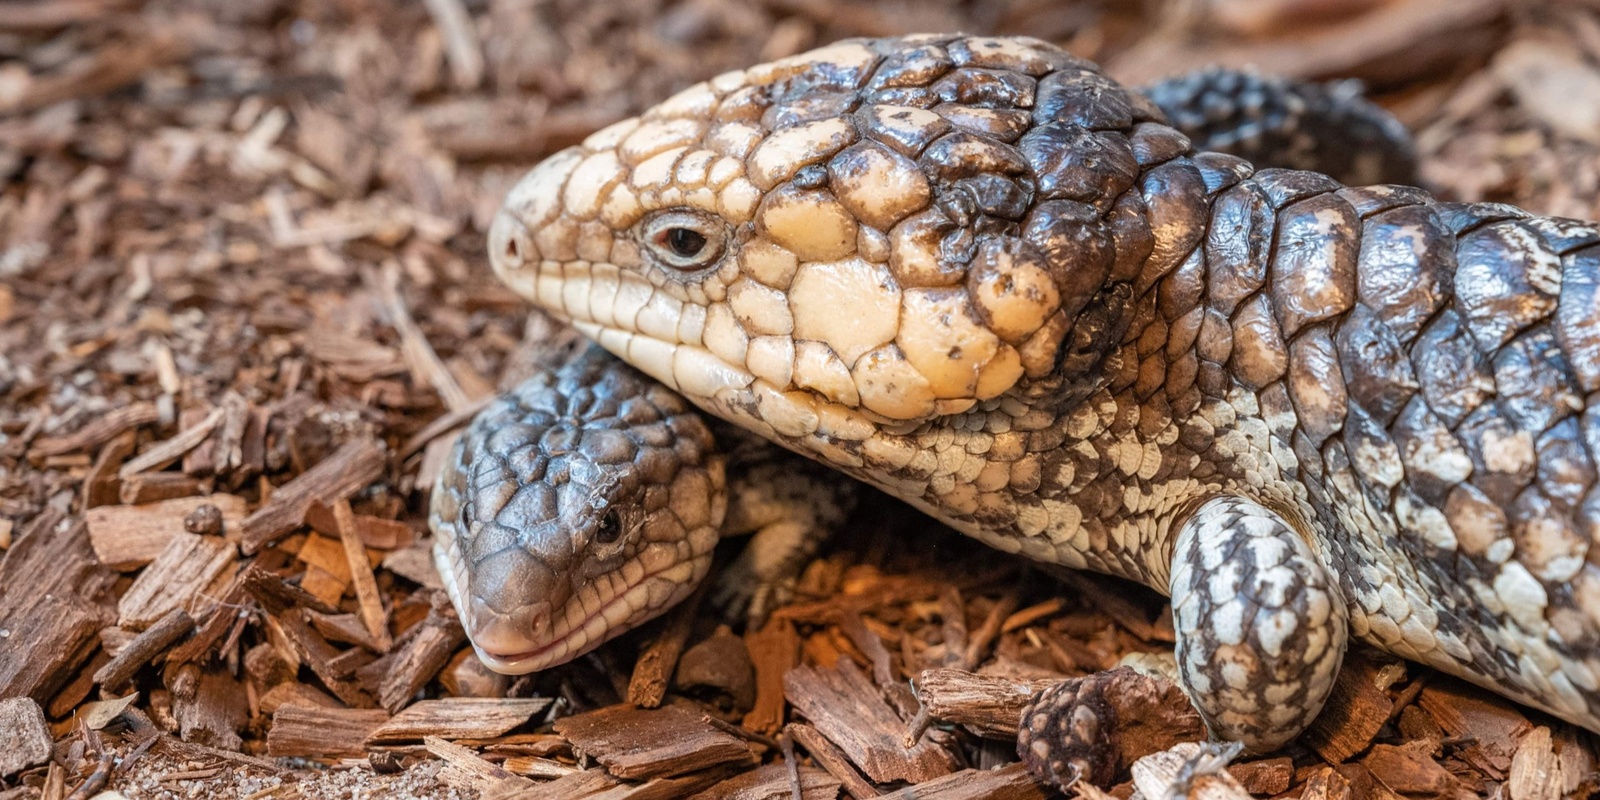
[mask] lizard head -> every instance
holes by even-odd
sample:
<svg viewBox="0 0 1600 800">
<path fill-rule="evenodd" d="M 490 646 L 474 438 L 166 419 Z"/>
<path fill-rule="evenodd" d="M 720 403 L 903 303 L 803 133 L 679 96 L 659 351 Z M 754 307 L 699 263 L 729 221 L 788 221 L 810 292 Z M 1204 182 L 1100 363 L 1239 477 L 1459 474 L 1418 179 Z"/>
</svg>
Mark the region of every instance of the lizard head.
<svg viewBox="0 0 1600 800">
<path fill-rule="evenodd" d="M 687 596 L 707 573 L 726 509 L 723 465 L 704 422 L 683 399 L 602 353 L 590 353 L 556 372 L 539 376 L 498 399 L 475 419 L 453 449 L 453 464 L 433 492 L 430 524 L 435 531 L 434 558 L 474 647 L 485 664 L 502 673 L 521 674 L 563 663 L 661 613 Z"/>
<path fill-rule="evenodd" d="M 884 426 L 910 426 L 1027 392 L 1029 385 L 1095 371 L 1118 330 L 1110 286 L 1127 286 L 1151 249 L 1130 129 L 1161 114 L 1148 101 L 1117 86 L 1094 67 L 1044 42 L 1025 38 L 920 37 L 847 41 L 695 85 L 636 118 L 612 125 L 535 167 L 510 193 L 490 233 L 490 257 L 497 274 L 522 295 L 563 317 L 616 354 L 710 410 L 771 437 L 833 436 Z"/>
</svg>

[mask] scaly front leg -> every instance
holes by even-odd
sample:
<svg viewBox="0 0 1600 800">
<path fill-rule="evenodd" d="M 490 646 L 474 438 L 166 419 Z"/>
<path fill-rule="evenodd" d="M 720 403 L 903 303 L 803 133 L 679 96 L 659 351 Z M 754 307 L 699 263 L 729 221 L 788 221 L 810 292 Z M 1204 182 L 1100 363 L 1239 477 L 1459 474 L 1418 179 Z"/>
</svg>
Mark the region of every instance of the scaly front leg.
<svg viewBox="0 0 1600 800">
<path fill-rule="evenodd" d="M 800 573 L 845 519 L 855 503 L 859 488 L 818 466 L 761 441 L 755 453 L 735 458 L 730 478 L 728 516 L 724 526 L 724 535 L 753 534 L 740 556 L 723 571 L 711 600 L 731 617 L 744 616 L 752 626 L 759 626 L 772 611 L 792 599 Z"/>
<path fill-rule="evenodd" d="M 1219 497 L 1205 502 L 1181 526 L 1176 537 L 1170 584 L 1177 638 L 1176 652 L 1181 684 L 1217 739 L 1242 742 L 1253 751 L 1270 751 L 1296 737 L 1320 712 L 1332 688 L 1347 647 L 1347 609 L 1335 580 L 1316 559 L 1305 537 L 1279 513 L 1241 497 Z"/>
</svg>

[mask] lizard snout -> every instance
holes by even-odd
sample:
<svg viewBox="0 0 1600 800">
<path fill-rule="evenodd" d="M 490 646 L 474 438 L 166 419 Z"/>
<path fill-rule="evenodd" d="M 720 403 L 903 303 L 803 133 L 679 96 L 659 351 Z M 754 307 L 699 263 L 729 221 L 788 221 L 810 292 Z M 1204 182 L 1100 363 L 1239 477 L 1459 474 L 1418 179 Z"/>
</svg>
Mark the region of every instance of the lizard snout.
<svg viewBox="0 0 1600 800">
<path fill-rule="evenodd" d="M 545 601 L 532 602 L 507 611 L 495 609 L 482 599 L 475 597 L 472 601 L 470 614 L 471 640 L 484 651 L 492 655 L 511 657 L 539 648 L 550 625 L 551 611 L 550 604 Z"/>
</svg>

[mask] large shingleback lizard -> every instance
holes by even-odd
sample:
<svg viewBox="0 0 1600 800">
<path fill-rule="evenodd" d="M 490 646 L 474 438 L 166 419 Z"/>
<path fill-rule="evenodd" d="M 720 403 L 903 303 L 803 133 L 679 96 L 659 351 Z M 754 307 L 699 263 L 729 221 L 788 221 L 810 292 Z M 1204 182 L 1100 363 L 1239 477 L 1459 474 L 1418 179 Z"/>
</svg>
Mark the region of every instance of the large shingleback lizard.
<svg viewBox="0 0 1600 800">
<path fill-rule="evenodd" d="M 1538 218 L 1506 206 L 1440 204 L 1420 189 L 1346 187 L 1315 173 L 1255 169 L 1236 157 L 1194 152 L 1152 105 L 1061 50 L 1033 39 L 942 36 L 853 41 L 715 78 L 546 160 L 513 190 L 490 235 L 491 263 L 507 283 L 706 410 L 884 489 L 984 542 L 1037 560 L 1120 575 L 1173 595 L 1181 682 L 1217 735 L 1266 749 L 1292 738 L 1321 709 L 1351 633 L 1384 649 L 1464 677 L 1593 730 L 1600 727 L 1600 568 L 1588 561 L 1599 504 L 1594 457 L 1600 438 L 1585 398 L 1600 387 L 1600 228 L 1588 223 Z"/>
</svg>

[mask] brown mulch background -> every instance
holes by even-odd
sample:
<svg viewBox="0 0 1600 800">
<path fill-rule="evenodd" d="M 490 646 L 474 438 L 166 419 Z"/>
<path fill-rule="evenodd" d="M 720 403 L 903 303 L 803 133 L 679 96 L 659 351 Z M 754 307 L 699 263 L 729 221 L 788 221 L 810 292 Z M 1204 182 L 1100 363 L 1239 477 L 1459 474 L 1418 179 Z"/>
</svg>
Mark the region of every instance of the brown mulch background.
<svg viewBox="0 0 1600 800">
<path fill-rule="evenodd" d="M 484 672 L 467 649 L 426 557 L 426 491 L 452 432 L 487 397 L 525 376 L 532 354 L 560 333 L 493 280 L 482 253 L 487 225 L 505 189 L 538 159 L 699 79 L 848 36 L 948 30 L 1039 35 L 1106 65 L 1114 77 L 1136 83 L 1216 62 L 1311 78 L 1359 77 L 1419 135 L 1427 187 L 1451 199 L 1508 201 L 1542 213 L 1600 219 L 1600 3 L 1593 0 L 1248 0 L 935 2 L 660 0 L 0 0 L 0 799 L 87 797 L 104 788 L 140 797 L 680 797 L 842 796 L 836 776 L 857 796 L 941 778 L 951 798 L 984 796 L 970 769 L 1014 761 L 1010 744 L 937 723 L 913 752 L 890 747 L 918 711 L 908 683 L 928 668 L 954 667 L 1017 680 L 1082 676 L 1171 645 L 1170 618 L 1155 597 L 1085 577 L 1063 585 L 959 536 L 929 533 L 900 505 L 874 501 L 806 574 L 800 599 L 760 632 L 721 631 L 711 609 L 682 611 L 561 668 L 515 680 Z M 1413 665 L 1357 653 L 1337 707 L 1310 738 L 1278 754 L 1242 758 L 1234 774 L 1257 796 L 1320 798 L 1584 797 L 1597 786 L 1595 737 Z M 1002 776 L 998 797 L 1039 796 L 1013 769 Z M 630 711 L 621 700 L 656 700 L 679 663 L 662 711 Z M 1125 770 L 1100 787 L 1120 798 L 1132 792 Z M 455 697 L 524 698 L 463 706 Z"/>
</svg>

